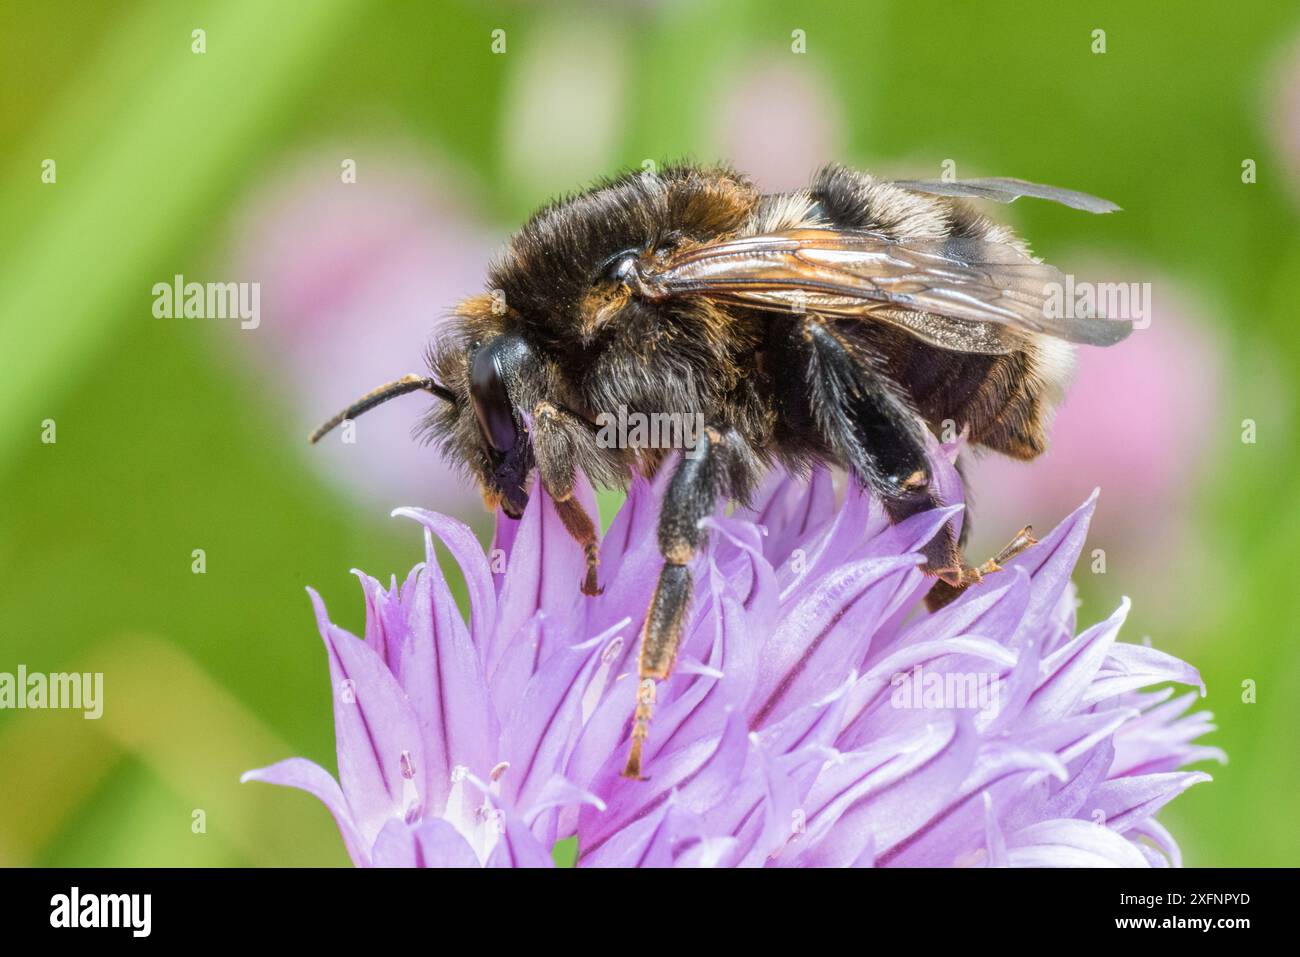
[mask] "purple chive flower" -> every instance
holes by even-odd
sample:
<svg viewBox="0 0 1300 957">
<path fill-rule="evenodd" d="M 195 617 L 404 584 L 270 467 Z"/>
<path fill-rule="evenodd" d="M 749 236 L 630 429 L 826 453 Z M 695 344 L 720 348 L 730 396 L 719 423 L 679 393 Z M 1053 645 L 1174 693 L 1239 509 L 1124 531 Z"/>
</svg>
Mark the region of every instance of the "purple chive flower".
<svg viewBox="0 0 1300 957">
<path fill-rule="evenodd" d="M 1295 37 L 1279 58 L 1276 68 L 1276 76 L 1268 91 L 1270 102 L 1266 108 L 1272 116 L 1274 137 L 1289 175 L 1287 182 L 1295 199 L 1300 200 L 1300 37 Z"/>
<path fill-rule="evenodd" d="M 313 592 L 333 684 L 339 778 L 298 757 L 243 776 L 309 790 L 331 809 L 355 864 L 383 866 L 547 866 L 555 840 L 577 834 L 579 866 L 1179 865 L 1179 847 L 1153 816 L 1166 802 L 1209 775 L 1179 769 L 1223 753 L 1192 742 L 1211 728 L 1207 712 L 1187 713 L 1196 694 L 1141 690 L 1171 683 L 1202 686 L 1195 668 L 1150 647 L 1117 642 L 1128 601 L 1106 620 L 1076 633 L 1072 575 L 1095 504 L 1095 494 L 1033 548 L 938 613 L 926 614 L 919 603 L 931 581 L 920 573 L 918 549 L 947 520 L 960 520 L 960 504 L 890 525 L 876 502 L 850 485 L 839 504 L 828 472 L 803 481 L 773 475 L 752 508 L 711 519 L 710 545 L 696 561 L 697 593 L 675 675 L 662 685 L 646 751 L 647 782 L 620 777 L 636 696 L 637 635 L 660 562 L 653 532 L 665 479 L 637 480 L 602 544 L 601 597 L 579 594 L 584 562 L 548 499 L 538 490 L 519 523 L 500 518 L 492 566 L 466 526 L 428 511 L 398 509 L 425 527 L 426 561 L 388 589 L 362 574 L 367 610 L 364 641 L 333 625 Z M 434 537 L 447 547 L 466 578 L 473 614 L 463 622 L 433 554 Z M 946 449 L 939 477 L 950 501 L 962 495 Z"/>
</svg>

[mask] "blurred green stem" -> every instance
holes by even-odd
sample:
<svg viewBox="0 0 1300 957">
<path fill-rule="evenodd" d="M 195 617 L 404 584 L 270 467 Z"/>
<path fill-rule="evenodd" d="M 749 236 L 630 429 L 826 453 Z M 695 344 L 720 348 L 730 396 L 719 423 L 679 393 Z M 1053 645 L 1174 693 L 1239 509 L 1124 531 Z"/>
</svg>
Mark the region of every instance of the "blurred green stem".
<svg viewBox="0 0 1300 957">
<path fill-rule="evenodd" d="M 41 419 L 53 413 L 60 380 L 89 373 L 88 364 L 117 321 L 160 322 L 150 312 L 151 285 L 174 274 L 163 257 L 218 191 L 240 156 L 259 155 L 255 142 L 313 72 L 312 63 L 332 49 L 331 41 L 345 29 L 355 0 L 323 0 L 302 4 L 267 3 L 262 0 L 233 0 L 183 12 L 164 2 L 139 5 L 102 44 L 95 59 L 33 137 L 33 151 L 22 151 L 23 168 L 7 170 L 13 192 L 40 191 L 7 200 L 5 219 L 22 234 L 12 236 L 0 275 L 0 353 L 7 367 L 0 386 L 0 470 L 12 463 L 17 441 L 39 441 Z M 105 90 L 117 89 L 124 70 L 134 70 L 141 79 L 123 91 L 101 138 L 85 145 L 85 127 L 103 119 Z M 51 157 L 57 162 L 57 182 L 42 184 L 40 158 Z M 200 27 L 206 31 L 206 53 L 193 53 L 191 33 Z M 10 219 L 16 204 L 34 212 L 24 223 Z M 95 376 L 122 375 L 121 369 L 94 371 Z M 135 70 L 141 59 L 150 64 L 149 70 Z"/>
</svg>

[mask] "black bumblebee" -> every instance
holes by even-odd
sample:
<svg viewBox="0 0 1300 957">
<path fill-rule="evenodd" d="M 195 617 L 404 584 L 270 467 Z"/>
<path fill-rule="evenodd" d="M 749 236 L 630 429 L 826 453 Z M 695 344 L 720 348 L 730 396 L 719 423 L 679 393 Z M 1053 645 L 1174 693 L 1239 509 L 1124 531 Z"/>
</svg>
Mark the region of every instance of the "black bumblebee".
<svg viewBox="0 0 1300 957">
<path fill-rule="evenodd" d="M 648 416 L 667 412 L 701 416 L 705 426 L 694 449 L 677 463 L 664 499 L 657 538 L 665 562 L 642 628 L 638 704 L 626 774 L 638 778 L 657 682 L 670 675 L 692 594 L 690 563 L 703 542 L 700 524 L 726 498 L 745 502 L 766 469 L 775 464 L 800 474 L 816 462 L 841 466 L 879 497 L 893 522 L 938 505 L 922 430 L 963 429 L 970 444 L 1028 460 L 1044 451 L 1047 419 L 1067 380 L 1073 343 L 1108 346 L 1126 337 L 1130 323 L 1099 318 L 1053 318 L 1044 305 L 1061 272 L 1034 259 L 1014 233 L 974 212 L 958 198 L 1045 198 L 1096 213 L 1118 208 L 1086 194 L 1007 179 L 890 183 L 835 164 L 821 170 L 806 190 L 766 195 L 729 169 L 682 165 L 607 180 L 537 211 L 524 225 L 488 272 L 488 292 L 460 303 L 456 320 L 429 349 L 430 375 L 408 375 L 369 394 L 312 433 L 313 443 L 336 425 L 398 395 L 424 389 L 440 399 L 425 421 L 426 433 L 479 480 L 487 505 L 520 517 L 534 471 L 588 561 L 582 592 L 599 593 L 596 525 L 572 494 L 580 470 L 597 485 L 625 486 L 634 470 L 650 476 L 671 453 L 671 449 L 610 447 L 598 440 L 597 418 L 621 408 Z M 925 547 L 926 571 L 936 576 L 927 603 L 938 608 L 1034 541 L 1025 528 L 1001 554 L 977 568 L 966 562 L 953 529 L 946 528 Z"/>
</svg>

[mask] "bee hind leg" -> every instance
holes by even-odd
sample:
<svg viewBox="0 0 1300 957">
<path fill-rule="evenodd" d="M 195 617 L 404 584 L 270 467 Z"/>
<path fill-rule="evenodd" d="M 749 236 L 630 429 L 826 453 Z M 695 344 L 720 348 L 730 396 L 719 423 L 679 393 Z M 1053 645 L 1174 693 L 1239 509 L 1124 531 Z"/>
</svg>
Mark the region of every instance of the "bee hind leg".
<svg viewBox="0 0 1300 957">
<path fill-rule="evenodd" d="M 638 669 L 639 684 L 629 755 L 622 776 L 642 780 L 643 751 L 654 709 L 658 682 L 669 678 L 682 640 L 693 589 L 689 566 L 706 536 L 699 524 L 713 512 L 724 485 L 723 457 L 729 453 L 726 442 L 739 440 L 732 432 L 726 438 L 717 430 L 705 428 L 695 449 L 688 453 L 678 465 L 665 494 L 659 520 L 658 543 L 664 561 L 642 630 Z"/>
<path fill-rule="evenodd" d="M 969 565 L 957 552 L 958 563 L 932 571 L 938 579 L 926 597 L 927 606 L 932 612 L 952 602 L 967 588 L 980 582 L 987 575 L 1003 570 L 1006 563 L 1038 542 L 1032 535 L 1032 526 L 1027 525 L 1022 528 L 1011 541 L 996 554 L 977 567 Z"/>
<path fill-rule="evenodd" d="M 797 387 L 806 393 L 806 405 L 821 436 L 846 464 L 860 484 L 871 489 L 879 497 L 891 522 L 897 524 L 912 516 L 944 505 L 934 487 L 921 419 L 895 385 L 879 371 L 884 361 L 865 344 L 852 339 L 820 319 L 811 316 L 803 321 L 794 340 L 803 360 L 805 375 Z M 936 611 L 1033 542 L 1018 540 L 978 568 L 967 563 L 951 521 L 920 549 L 926 560 L 922 570 L 937 579 L 926 596 L 927 607 Z"/>
</svg>

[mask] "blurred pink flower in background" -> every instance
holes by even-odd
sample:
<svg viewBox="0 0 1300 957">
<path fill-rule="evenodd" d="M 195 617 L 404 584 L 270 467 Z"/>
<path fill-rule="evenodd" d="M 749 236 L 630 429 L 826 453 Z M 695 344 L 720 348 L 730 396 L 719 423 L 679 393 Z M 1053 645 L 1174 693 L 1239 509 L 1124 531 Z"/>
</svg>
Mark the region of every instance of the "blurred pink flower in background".
<svg viewBox="0 0 1300 957">
<path fill-rule="evenodd" d="M 509 55 L 499 121 L 501 162 L 513 193 L 537 204 L 615 171 L 618 141 L 626 126 L 628 96 L 633 96 L 626 40 L 611 19 L 594 10 L 544 23 L 528 42 Z"/>
<path fill-rule="evenodd" d="M 474 215 L 464 197 L 466 186 L 425 158 L 387 145 L 315 151 L 257 189 L 236 215 L 232 243 L 238 273 L 261 281 L 262 324 L 255 333 L 240 337 L 258 366 L 286 395 L 296 415 L 281 431 L 304 443 L 310 429 L 373 387 L 409 372 L 425 372 L 424 350 L 434 329 L 449 316 L 459 298 L 481 291 L 486 264 L 497 246 L 493 231 Z M 477 514 L 477 491 L 448 468 L 434 449 L 415 442 L 410 433 L 433 399 L 418 395 L 397 400 L 356 420 L 355 444 L 345 444 L 338 430 L 310 451 L 310 461 L 331 481 L 341 481 L 387 509 L 395 502 L 414 502 L 464 514 Z M 356 183 L 344 183 L 340 175 L 344 158 L 357 160 Z"/>
<path fill-rule="evenodd" d="M 1029 464 L 992 454 L 973 459 L 967 473 L 974 520 L 971 556 L 990 554 L 1024 523 L 1046 521 L 1100 485 L 1105 499 L 1093 523 L 1093 542 L 1106 551 L 1108 564 L 1122 563 L 1127 581 L 1141 580 L 1145 586 L 1182 581 L 1169 567 L 1179 554 L 1196 559 L 1189 511 L 1211 451 L 1230 434 L 1218 424 L 1223 383 L 1215 342 L 1172 281 L 1152 279 L 1151 324 L 1112 349 L 1078 348 L 1074 379 L 1050 429 L 1048 451 Z M 1132 270 L 1100 267 L 1078 274 L 1080 279 L 1133 281 Z"/>
<path fill-rule="evenodd" d="M 720 132 L 719 154 L 766 191 L 783 191 L 807 186 L 817 168 L 841 157 L 842 123 L 833 89 L 813 70 L 778 61 L 765 61 L 736 72 L 719 97 L 714 128 Z"/>
<path fill-rule="evenodd" d="M 1300 40 L 1291 43 L 1280 60 L 1277 78 L 1271 89 L 1273 103 L 1269 113 L 1273 118 L 1274 134 L 1289 172 L 1288 183 L 1292 196 L 1300 202 Z"/>
</svg>

